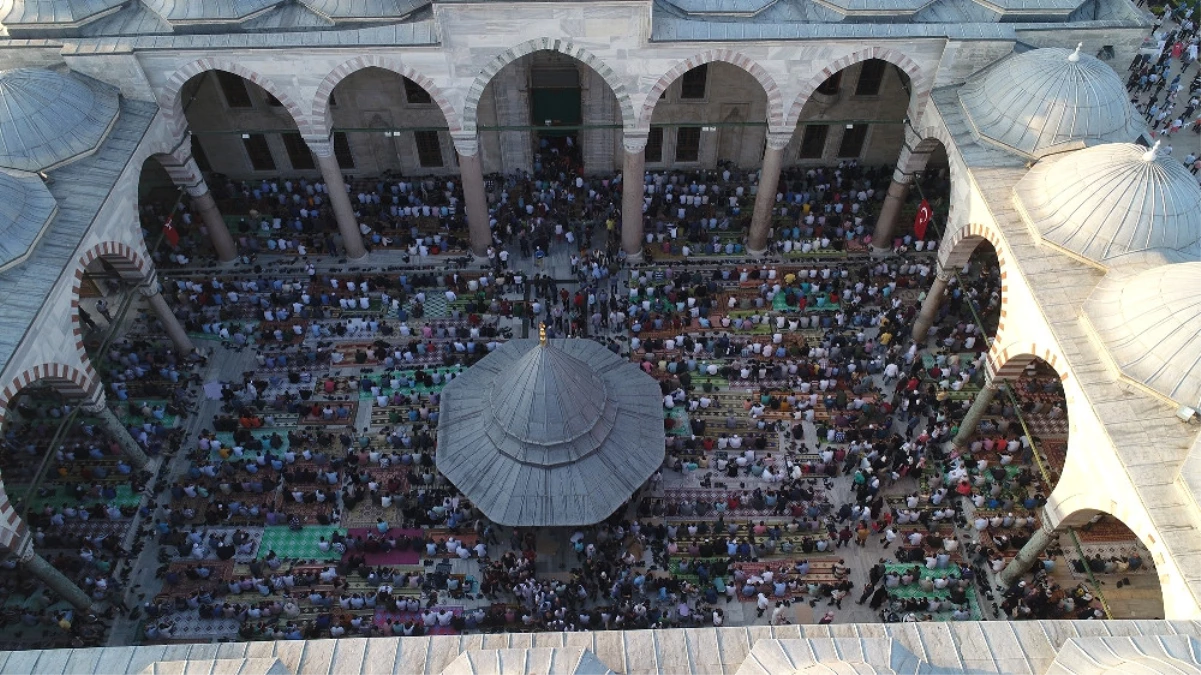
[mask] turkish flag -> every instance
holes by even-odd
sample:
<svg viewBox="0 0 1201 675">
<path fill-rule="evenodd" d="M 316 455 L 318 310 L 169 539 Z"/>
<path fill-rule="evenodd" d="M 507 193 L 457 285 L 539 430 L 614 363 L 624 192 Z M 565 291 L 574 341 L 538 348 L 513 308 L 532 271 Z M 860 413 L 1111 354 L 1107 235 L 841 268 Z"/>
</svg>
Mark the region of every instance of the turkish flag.
<svg viewBox="0 0 1201 675">
<path fill-rule="evenodd" d="M 928 225 L 932 216 L 932 210 L 927 200 L 923 199 L 917 211 L 914 224 L 914 231 L 917 239 L 924 239 Z"/>
<path fill-rule="evenodd" d="M 173 225 L 173 216 L 167 219 L 163 226 L 163 235 L 172 248 L 177 248 L 180 239 L 180 235 Z"/>
</svg>

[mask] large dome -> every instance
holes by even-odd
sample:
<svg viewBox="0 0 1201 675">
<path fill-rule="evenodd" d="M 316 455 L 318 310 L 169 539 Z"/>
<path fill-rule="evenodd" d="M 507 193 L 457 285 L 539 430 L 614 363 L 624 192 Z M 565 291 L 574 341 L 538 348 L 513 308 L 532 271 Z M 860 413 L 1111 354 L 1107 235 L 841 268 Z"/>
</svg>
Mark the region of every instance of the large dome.
<svg viewBox="0 0 1201 675">
<path fill-rule="evenodd" d="M 1029 227 L 1047 242 L 1104 267 L 1117 262 L 1140 261 L 1155 264 L 1201 260 L 1201 187 L 1179 161 L 1134 144 L 1106 144 L 1042 160 L 1015 186 L 1016 202 Z"/>
<path fill-rule="evenodd" d="M 1094 57 L 1060 48 L 1042 48 L 1009 57 L 966 83 L 960 90 L 959 96 L 974 136 L 1032 158 L 1072 148 L 1078 141 L 1088 145 L 1105 142 L 1130 142 L 1137 137 L 1142 127 L 1133 114 L 1123 82 L 1113 69 Z"/>
<path fill-rule="evenodd" d="M 0 167 L 36 172 L 49 170 L 95 151 L 104 140 L 117 119 L 119 104 L 117 91 L 109 86 L 73 75 L 37 68 L 22 68 L 0 72 Z"/>
<path fill-rule="evenodd" d="M 1085 314 L 1097 337 L 1123 376 L 1180 404 L 1196 407 L 1201 401 L 1201 297 L 1196 290 L 1201 287 L 1201 262 L 1157 266 L 1132 275 L 1106 275 L 1085 305 Z"/>
</svg>

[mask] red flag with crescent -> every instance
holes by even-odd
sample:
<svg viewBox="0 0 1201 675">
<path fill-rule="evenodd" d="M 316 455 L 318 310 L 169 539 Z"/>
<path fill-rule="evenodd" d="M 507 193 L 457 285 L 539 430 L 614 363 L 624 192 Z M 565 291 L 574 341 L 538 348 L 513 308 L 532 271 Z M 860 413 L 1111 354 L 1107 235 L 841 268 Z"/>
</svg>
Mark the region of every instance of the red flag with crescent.
<svg viewBox="0 0 1201 675">
<path fill-rule="evenodd" d="M 932 210 L 927 200 L 923 199 L 917 211 L 914 224 L 914 231 L 917 239 L 924 239 L 929 222 L 932 216 Z"/>
<path fill-rule="evenodd" d="M 163 235 L 164 237 L 172 248 L 177 248 L 180 238 L 179 232 L 176 229 L 173 224 L 173 215 L 163 224 Z"/>
</svg>

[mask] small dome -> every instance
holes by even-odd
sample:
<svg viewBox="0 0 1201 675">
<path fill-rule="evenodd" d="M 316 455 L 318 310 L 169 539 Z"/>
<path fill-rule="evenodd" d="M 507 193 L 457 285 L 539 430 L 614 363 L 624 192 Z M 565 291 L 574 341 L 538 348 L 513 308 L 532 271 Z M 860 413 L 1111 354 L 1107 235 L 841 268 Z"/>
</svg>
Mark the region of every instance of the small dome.
<svg viewBox="0 0 1201 675">
<path fill-rule="evenodd" d="M 0 169 L 0 271 L 17 266 L 27 258 L 44 233 L 57 211 L 56 201 L 40 178 L 34 174 Z"/>
<path fill-rule="evenodd" d="M 1018 206 L 1029 227 L 1043 240 L 1104 267 L 1119 260 L 1158 264 L 1201 260 L 1201 187 L 1181 162 L 1134 144 L 1106 144 L 1042 160 L 1014 187 Z"/>
<path fill-rule="evenodd" d="M 1009 57 L 967 82 L 960 90 L 959 96 L 974 135 L 1032 158 L 1071 148 L 1073 143 L 1130 142 L 1139 135 L 1141 126 L 1131 109 L 1123 82 L 1113 69 L 1094 57 L 1062 48 L 1041 48 Z"/>
<path fill-rule="evenodd" d="M 1196 289 L 1201 287 L 1201 262 L 1157 266 L 1132 275 L 1106 275 L 1085 305 L 1085 314 L 1096 335 L 1123 376 L 1183 405 L 1196 406 L 1201 402 L 1201 298 Z"/>
<path fill-rule="evenodd" d="M 560 349 L 550 346 L 541 346 L 530 350 L 506 372 L 494 381 L 491 394 L 493 419 L 508 434 L 525 443 L 544 448 L 568 443 L 593 429 L 605 411 L 607 392 L 605 384 L 589 365 Z M 551 453 L 543 462 L 552 463 L 563 460 Z"/>
<path fill-rule="evenodd" d="M 282 0 L 145 0 L 146 6 L 170 23 L 238 22 L 279 5 Z"/>
<path fill-rule="evenodd" d="M 31 172 L 50 170 L 95 151 L 104 140 L 117 119 L 119 104 L 117 91 L 109 86 L 74 75 L 36 68 L 22 68 L 0 72 L 0 166 Z"/>
</svg>

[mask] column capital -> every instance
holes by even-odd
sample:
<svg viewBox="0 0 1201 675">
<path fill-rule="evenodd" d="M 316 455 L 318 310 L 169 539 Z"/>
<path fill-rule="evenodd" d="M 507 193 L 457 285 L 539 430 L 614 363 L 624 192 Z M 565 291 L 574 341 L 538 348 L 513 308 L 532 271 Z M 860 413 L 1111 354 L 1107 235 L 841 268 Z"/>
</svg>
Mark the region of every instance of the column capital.
<svg viewBox="0 0 1201 675">
<path fill-rule="evenodd" d="M 464 132 L 451 132 L 452 140 L 459 155 L 464 156 L 474 156 L 478 154 L 480 146 L 478 134 L 474 131 L 468 131 Z"/>
<path fill-rule="evenodd" d="M 329 136 L 310 136 L 306 135 L 303 138 L 306 144 L 314 155 L 318 157 L 330 157 L 334 155 L 333 142 Z"/>
<path fill-rule="evenodd" d="M 950 281 L 952 277 L 952 273 L 946 270 L 939 266 L 936 272 L 935 276 L 937 280 L 945 283 Z"/>
<path fill-rule="evenodd" d="M 80 409 L 85 412 L 91 415 L 96 415 L 105 411 L 107 406 L 106 399 L 103 390 L 98 389 L 99 394 L 94 398 L 90 398 L 80 404 Z"/>
<path fill-rule="evenodd" d="M 786 148 L 791 141 L 793 136 L 792 132 L 773 132 L 769 131 L 766 136 L 767 148 L 778 151 Z"/>
<path fill-rule="evenodd" d="M 137 289 L 143 296 L 148 298 L 160 294 L 162 290 L 162 286 L 157 277 L 157 271 L 152 271 Z"/>
<path fill-rule="evenodd" d="M 648 142 L 649 130 L 624 130 L 622 141 L 625 152 L 633 154 L 643 152 Z"/>
<path fill-rule="evenodd" d="M 13 549 L 12 553 L 19 563 L 27 563 L 34 559 L 36 552 L 33 547 L 32 537 L 32 533 L 26 531 L 17 545 Z"/>
<path fill-rule="evenodd" d="M 913 183 L 914 173 L 906 173 L 901 167 L 897 167 L 894 171 L 892 178 L 892 182 L 907 186 Z"/>
</svg>

